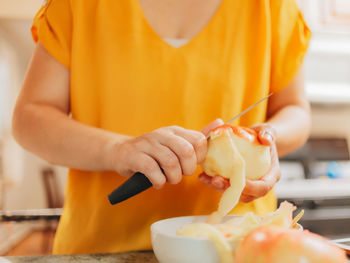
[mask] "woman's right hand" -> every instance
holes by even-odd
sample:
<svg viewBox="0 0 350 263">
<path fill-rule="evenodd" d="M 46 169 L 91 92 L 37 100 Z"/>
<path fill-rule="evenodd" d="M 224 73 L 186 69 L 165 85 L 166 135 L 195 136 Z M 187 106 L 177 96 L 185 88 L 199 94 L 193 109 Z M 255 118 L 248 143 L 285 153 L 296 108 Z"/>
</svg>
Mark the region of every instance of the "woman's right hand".
<svg viewBox="0 0 350 263">
<path fill-rule="evenodd" d="M 207 151 L 207 141 L 205 136 L 202 132 L 186 129 L 176 126 L 171 126 L 167 127 L 163 127 L 137 137 L 128 138 L 113 147 L 111 156 L 112 166 L 116 172 L 124 176 L 130 176 L 137 172 L 141 172 L 147 176 L 155 188 L 159 189 L 167 182 L 171 184 L 176 184 L 180 182 L 183 175 L 191 175 L 195 173 L 198 164 L 204 161 Z M 164 173 L 160 170 L 163 169 Z"/>
</svg>

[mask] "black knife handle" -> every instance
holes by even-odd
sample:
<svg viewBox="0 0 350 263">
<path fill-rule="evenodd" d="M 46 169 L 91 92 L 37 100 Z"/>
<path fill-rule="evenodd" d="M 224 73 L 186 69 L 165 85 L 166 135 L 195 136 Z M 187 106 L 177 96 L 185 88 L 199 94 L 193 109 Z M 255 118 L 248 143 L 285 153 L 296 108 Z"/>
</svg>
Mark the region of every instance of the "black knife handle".
<svg viewBox="0 0 350 263">
<path fill-rule="evenodd" d="M 113 205 L 117 204 L 130 198 L 146 190 L 152 186 L 152 184 L 147 177 L 143 174 L 139 172 L 137 172 L 111 193 L 108 196 L 109 202 Z"/>
</svg>

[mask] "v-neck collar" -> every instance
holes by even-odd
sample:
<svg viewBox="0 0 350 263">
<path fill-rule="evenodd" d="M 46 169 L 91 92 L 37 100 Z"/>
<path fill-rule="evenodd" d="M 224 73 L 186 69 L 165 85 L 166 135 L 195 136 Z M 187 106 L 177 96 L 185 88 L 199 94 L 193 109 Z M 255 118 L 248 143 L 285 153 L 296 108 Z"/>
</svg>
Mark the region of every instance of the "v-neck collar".
<svg viewBox="0 0 350 263">
<path fill-rule="evenodd" d="M 170 49 L 177 50 L 185 49 L 192 45 L 201 38 L 201 36 L 205 34 L 209 29 L 211 27 L 215 24 L 218 19 L 218 18 L 223 11 L 226 0 L 222 0 L 219 6 L 206 25 L 198 32 L 183 45 L 177 47 L 170 44 L 154 30 L 146 16 L 140 3 L 139 0 L 134 0 L 134 4 L 136 8 L 137 12 L 137 14 L 141 19 L 141 21 L 144 27 L 151 33 L 154 40 L 154 41 L 158 41 L 161 45 L 165 46 Z"/>
</svg>

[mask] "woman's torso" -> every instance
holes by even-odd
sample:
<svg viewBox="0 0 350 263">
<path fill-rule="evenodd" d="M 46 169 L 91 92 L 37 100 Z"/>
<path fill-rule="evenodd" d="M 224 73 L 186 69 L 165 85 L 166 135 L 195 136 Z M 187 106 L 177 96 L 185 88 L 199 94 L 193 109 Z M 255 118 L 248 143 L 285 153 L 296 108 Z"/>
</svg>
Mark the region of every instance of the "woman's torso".
<svg viewBox="0 0 350 263">
<path fill-rule="evenodd" d="M 136 136 L 162 126 L 177 125 L 197 130 L 219 117 L 226 121 L 268 94 L 270 89 L 271 31 L 269 12 L 269 1 L 251 1 L 223 0 L 207 25 L 201 30 L 186 44 L 178 48 L 170 46 L 155 32 L 145 18 L 141 6 L 137 0 L 116 1 L 112 0 L 101 1 L 71 0 L 73 34 L 72 34 L 70 64 L 71 80 L 71 105 L 72 117 L 80 122 L 118 133 Z M 64 212 L 59 225 L 54 247 L 54 253 L 79 253 L 112 252 L 143 249 L 150 249 L 150 239 L 149 228 L 150 224 L 161 219 L 175 216 L 208 214 L 215 210 L 221 194 L 199 182 L 196 175 L 185 177 L 179 185 L 167 185 L 161 190 L 150 189 L 144 193 L 118 205 L 112 206 L 108 203 L 107 194 L 124 181 L 123 177 L 111 172 L 104 173 L 80 171 L 71 169 L 69 175 Z M 275 209 L 275 197 L 271 194 L 248 204 L 239 204 L 234 213 L 253 211 L 262 214 Z M 265 121 L 267 103 L 263 103 L 243 116 L 236 124 L 246 126 Z"/>
</svg>

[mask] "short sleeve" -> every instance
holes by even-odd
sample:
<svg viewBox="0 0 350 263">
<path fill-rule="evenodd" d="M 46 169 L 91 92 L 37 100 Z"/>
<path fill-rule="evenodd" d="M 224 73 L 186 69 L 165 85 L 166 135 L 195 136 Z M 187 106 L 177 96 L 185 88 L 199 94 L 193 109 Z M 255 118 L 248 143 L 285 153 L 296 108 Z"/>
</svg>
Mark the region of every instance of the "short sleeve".
<svg viewBox="0 0 350 263">
<path fill-rule="evenodd" d="M 271 42 L 271 90 L 273 93 L 277 93 L 287 86 L 292 80 L 300 68 L 307 50 L 311 36 L 311 33 L 295 1 L 296 0 L 270 0 L 272 37 Z"/>
<path fill-rule="evenodd" d="M 70 57 L 72 33 L 72 16 L 70 0 L 48 0 L 41 8 L 35 16 L 31 30 L 32 36 L 35 42 L 40 41 L 44 47 L 54 58 L 67 67 L 70 67 Z"/>
</svg>

